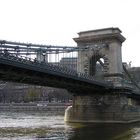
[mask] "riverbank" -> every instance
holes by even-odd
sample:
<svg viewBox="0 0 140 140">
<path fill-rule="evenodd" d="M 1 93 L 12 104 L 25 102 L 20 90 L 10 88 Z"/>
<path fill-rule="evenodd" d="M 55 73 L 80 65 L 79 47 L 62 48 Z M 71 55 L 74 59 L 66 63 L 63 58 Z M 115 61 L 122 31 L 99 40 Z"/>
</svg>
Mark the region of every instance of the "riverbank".
<svg viewBox="0 0 140 140">
<path fill-rule="evenodd" d="M 71 104 L 68 103 L 0 103 L 0 111 L 43 111 L 56 112 L 60 112 L 64 113 L 65 109 Z"/>
</svg>

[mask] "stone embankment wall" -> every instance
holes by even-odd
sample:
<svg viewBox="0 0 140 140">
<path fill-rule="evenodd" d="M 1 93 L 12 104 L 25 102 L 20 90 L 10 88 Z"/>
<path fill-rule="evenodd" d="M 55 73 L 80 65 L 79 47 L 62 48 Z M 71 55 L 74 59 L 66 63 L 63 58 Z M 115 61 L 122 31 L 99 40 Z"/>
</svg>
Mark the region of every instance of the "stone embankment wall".
<svg viewBox="0 0 140 140">
<path fill-rule="evenodd" d="M 65 110 L 69 104 L 70 103 L 0 103 L 0 111 L 44 111 L 48 112 L 46 111 L 53 112 L 59 112 L 64 113 Z"/>
</svg>

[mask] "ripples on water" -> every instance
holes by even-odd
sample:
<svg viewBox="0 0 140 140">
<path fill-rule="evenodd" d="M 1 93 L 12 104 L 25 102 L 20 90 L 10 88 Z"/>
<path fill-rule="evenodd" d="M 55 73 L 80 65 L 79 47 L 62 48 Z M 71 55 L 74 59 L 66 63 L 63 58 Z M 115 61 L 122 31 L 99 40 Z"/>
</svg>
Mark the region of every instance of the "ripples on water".
<svg viewBox="0 0 140 140">
<path fill-rule="evenodd" d="M 98 125 L 68 124 L 64 124 L 63 117 L 63 115 L 54 114 L 42 113 L 24 113 L 18 112 L 20 113 L 8 112 L 0 112 L 0 140 L 140 140 L 140 126 L 139 124 L 131 125 Z"/>
<path fill-rule="evenodd" d="M 44 113 L 23 113 L 3 112 L 5 113 L 0 113 L 0 140 L 4 140 L 2 139 L 8 140 L 6 139 L 13 140 L 18 140 L 16 139 L 23 140 L 28 140 L 41 139 L 41 140 L 46 138 L 47 139 L 63 139 L 65 138 L 65 134 L 67 130 L 67 128 L 70 129 L 66 126 L 65 126 L 62 115 L 56 115 Z"/>
</svg>

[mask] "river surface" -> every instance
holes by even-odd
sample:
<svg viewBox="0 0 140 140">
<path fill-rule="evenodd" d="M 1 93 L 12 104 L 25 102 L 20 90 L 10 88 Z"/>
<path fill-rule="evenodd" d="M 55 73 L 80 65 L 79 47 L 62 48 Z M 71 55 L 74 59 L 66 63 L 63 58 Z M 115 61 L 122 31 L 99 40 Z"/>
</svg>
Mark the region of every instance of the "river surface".
<svg viewBox="0 0 140 140">
<path fill-rule="evenodd" d="M 25 112 L 0 112 L 0 140 L 140 140 L 140 126 L 139 124 L 127 125 L 106 125 L 108 124 L 104 125 L 78 124 L 65 124 L 63 118 L 65 117 L 62 115 L 56 114 L 29 112 L 31 113 Z"/>
</svg>

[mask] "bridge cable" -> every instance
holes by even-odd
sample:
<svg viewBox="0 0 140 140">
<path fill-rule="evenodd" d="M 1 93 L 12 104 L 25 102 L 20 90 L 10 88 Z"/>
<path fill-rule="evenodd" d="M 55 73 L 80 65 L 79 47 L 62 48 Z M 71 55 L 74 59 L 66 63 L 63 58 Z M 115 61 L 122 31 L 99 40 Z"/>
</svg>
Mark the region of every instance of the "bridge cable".
<svg viewBox="0 0 140 140">
<path fill-rule="evenodd" d="M 139 91 L 140 91 L 140 88 L 136 81 L 135 81 L 133 77 L 132 79 L 132 77 L 124 65 L 123 63 L 123 69 L 124 71 L 127 75 L 130 80 L 133 84 L 134 85 L 136 86 Z"/>
</svg>

